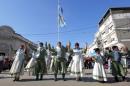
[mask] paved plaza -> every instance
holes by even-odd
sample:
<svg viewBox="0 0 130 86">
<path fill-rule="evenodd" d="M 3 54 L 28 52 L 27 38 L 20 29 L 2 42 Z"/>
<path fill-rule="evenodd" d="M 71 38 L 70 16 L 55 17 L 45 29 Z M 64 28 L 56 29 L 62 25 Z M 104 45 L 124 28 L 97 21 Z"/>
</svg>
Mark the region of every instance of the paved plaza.
<svg viewBox="0 0 130 86">
<path fill-rule="evenodd" d="M 130 69 L 127 71 L 129 71 L 127 77 L 127 81 L 121 82 L 115 82 L 112 75 L 107 73 L 108 81 L 107 83 L 100 83 L 92 79 L 92 70 L 85 70 L 85 74 L 83 79 L 81 80 L 83 81 L 75 81 L 75 78 L 69 75 L 69 74 L 66 76 L 67 80 L 65 81 L 63 81 L 61 76 L 59 74 L 58 78 L 59 76 L 59 80 L 55 82 L 53 79 L 53 75 L 52 74 L 46 75 L 45 75 L 43 80 L 39 81 L 35 81 L 35 77 L 33 76 L 29 76 L 29 75 L 26 71 L 24 75 L 25 76 L 22 76 L 20 81 L 16 82 L 13 82 L 13 78 L 7 73 L 9 72 L 4 72 L 1 74 L 0 75 L 0 86 L 130 86 Z"/>
</svg>

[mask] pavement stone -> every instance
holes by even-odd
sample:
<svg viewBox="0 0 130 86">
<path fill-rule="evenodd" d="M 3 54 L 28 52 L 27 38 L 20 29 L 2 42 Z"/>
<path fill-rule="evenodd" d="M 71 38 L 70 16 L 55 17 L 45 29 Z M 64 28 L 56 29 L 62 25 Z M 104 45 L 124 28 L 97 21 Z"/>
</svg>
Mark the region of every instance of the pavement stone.
<svg viewBox="0 0 130 86">
<path fill-rule="evenodd" d="M 22 77 L 21 75 L 21 80 L 16 82 L 13 82 L 13 78 L 9 75 L 7 71 L 2 73 L 1 75 L 0 73 L 0 86 L 130 86 L 130 69 L 128 70 L 127 81 L 123 82 L 115 82 L 113 76 L 111 74 L 107 73 L 108 81 L 107 83 L 101 83 L 96 81 L 92 79 L 92 71 L 91 69 L 87 69 L 86 71 L 85 69 L 85 73 L 83 78 L 82 81 L 76 81 L 74 77 L 73 77 L 68 74 L 66 75 L 66 79 L 68 80 L 64 81 L 62 80 L 62 76 L 60 75 L 58 75 L 59 80 L 55 82 L 53 79 L 53 75 L 52 74 L 46 75 L 44 75 L 44 79 L 39 81 L 37 81 L 35 80 L 35 76 L 29 76 L 29 74 L 30 73 L 26 72 L 25 73 Z"/>
</svg>

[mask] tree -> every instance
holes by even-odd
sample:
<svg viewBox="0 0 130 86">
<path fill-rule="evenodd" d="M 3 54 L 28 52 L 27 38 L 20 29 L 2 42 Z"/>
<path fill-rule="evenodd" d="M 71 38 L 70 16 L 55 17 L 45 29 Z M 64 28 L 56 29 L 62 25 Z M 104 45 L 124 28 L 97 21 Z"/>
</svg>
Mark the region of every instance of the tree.
<svg viewBox="0 0 130 86">
<path fill-rule="evenodd" d="M 48 49 L 51 50 L 51 44 L 49 42 L 48 47 Z"/>
<path fill-rule="evenodd" d="M 47 42 L 45 42 L 45 49 L 48 49 Z"/>
</svg>

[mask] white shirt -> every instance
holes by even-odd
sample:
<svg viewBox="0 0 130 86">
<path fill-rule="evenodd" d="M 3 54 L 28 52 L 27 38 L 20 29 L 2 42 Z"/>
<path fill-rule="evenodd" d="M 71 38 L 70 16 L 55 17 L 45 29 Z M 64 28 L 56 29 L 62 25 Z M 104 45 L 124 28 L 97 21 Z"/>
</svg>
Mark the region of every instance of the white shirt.
<svg viewBox="0 0 130 86">
<path fill-rule="evenodd" d="M 40 51 L 42 50 L 42 47 L 38 47 L 36 53 L 36 55 L 35 55 L 37 59 L 40 55 Z"/>
<path fill-rule="evenodd" d="M 49 49 L 45 50 L 47 51 L 47 54 L 48 56 L 52 54 L 51 53 Z"/>
<path fill-rule="evenodd" d="M 57 56 L 58 58 L 61 57 L 61 53 L 62 53 L 61 49 L 58 45 L 56 48 Z"/>
<path fill-rule="evenodd" d="M 82 54 L 82 50 L 80 49 L 73 49 L 74 55 L 81 55 Z"/>
</svg>

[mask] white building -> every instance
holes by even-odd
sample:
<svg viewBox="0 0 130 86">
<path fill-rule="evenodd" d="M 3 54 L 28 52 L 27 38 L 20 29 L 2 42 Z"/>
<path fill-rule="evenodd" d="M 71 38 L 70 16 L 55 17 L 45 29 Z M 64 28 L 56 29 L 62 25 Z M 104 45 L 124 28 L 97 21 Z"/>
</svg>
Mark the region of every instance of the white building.
<svg viewBox="0 0 130 86">
<path fill-rule="evenodd" d="M 111 46 L 119 44 L 117 43 L 121 43 L 125 44 L 130 50 L 130 7 L 123 7 L 121 8 L 112 8 L 108 9 L 108 10 L 100 21 L 99 24 L 99 30 L 101 37 L 101 41 L 103 48 L 107 47 L 111 47 Z"/>
<path fill-rule="evenodd" d="M 86 56 L 91 56 L 91 55 L 94 51 L 94 49 L 98 47 L 97 43 L 96 42 L 96 38 L 91 45 L 89 45 L 87 52 L 88 55 Z"/>
<path fill-rule="evenodd" d="M 93 42 L 90 46 L 89 44 L 88 50 L 88 54 L 93 53 L 95 48 L 100 48 L 102 51 L 103 44 L 102 46 L 102 41 L 100 32 L 99 31 L 95 33 L 95 37 Z"/>
</svg>

